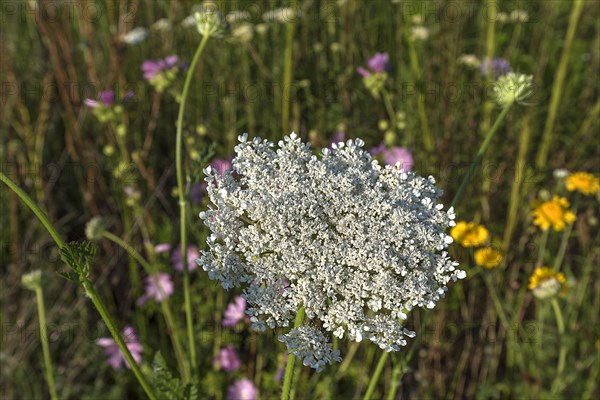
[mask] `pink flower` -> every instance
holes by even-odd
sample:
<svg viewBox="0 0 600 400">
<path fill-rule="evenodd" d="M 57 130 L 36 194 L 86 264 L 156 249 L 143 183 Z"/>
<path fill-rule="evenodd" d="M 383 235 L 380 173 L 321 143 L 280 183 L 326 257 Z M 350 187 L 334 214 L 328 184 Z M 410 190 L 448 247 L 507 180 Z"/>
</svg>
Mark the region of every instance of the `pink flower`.
<svg viewBox="0 0 600 400">
<path fill-rule="evenodd" d="M 255 400 L 257 396 L 258 392 L 256 388 L 252 382 L 248 378 L 244 378 L 235 381 L 228 389 L 227 400 Z"/>
<path fill-rule="evenodd" d="M 376 53 L 373 57 L 368 60 L 368 65 L 371 71 L 361 67 L 357 67 L 357 72 L 364 77 L 368 77 L 373 73 L 384 72 L 388 66 L 389 58 L 388 53 Z"/>
<path fill-rule="evenodd" d="M 179 59 L 177 55 L 171 55 L 164 59 L 152 60 L 147 60 L 143 62 L 141 68 L 144 73 L 144 78 L 148 80 L 152 78 L 164 70 L 170 69 L 176 65 Z"/>
<path fill-rule="evenodd" d="M 144 304 L 148 299 L 153 299 L 159 303 L 172 295 L 174 290 L 173 283 L 168 273 L 159 273 L 154 276 L 149 276 L 145 278 L 145 294 L 137 300 L 137 304 L 140 305 Z"/>
<path fill-rule="evenodd" d="M 240 296 L 237 296 L 232 303 L 230 303 L 224 313 L 222 325 L 226 327 L 232 327 L 242 321 L 245 317 L 246 302 L 244 298 Z"/>
<path fill-rule="evenodd" d="M 131 368 L 129 364 L 126 360 L 114 339 L 106 337 L 107 338 L 98 338 L 95 343 L 104 348 L 104 353 L 108 358 L 107 363 L 114 369 L 120 369 L 123 364 L 129 369 Z M 139 341 L 135 331 L 133 327 L 127 326 L 123 331 L 123 337 L 127 347 L 131 353 L 134 359 L 138 364 L 141 362 L 142 358 L 143 347 Z"/>
<path fill-rule="evenodd" d="M 98 97 L 98 101 L 87 97 L 84 101 L 85 105 L 91 108 L 95 108 L 101 106 L 111 106 L 115 104 L 116 98 L 116 93 L 112 90 L 105 91 L 100 91 Z M 130 99 L 134 96 L 134 92 L 128 90 L 120 101 L 124 103 Z"/>
<path fill-rule="evenodd" d="M 414 161 L 412 155 L 408 149 L 401 147 L 393 147 L 389 149 L 383 143 L 375 147 L 370 150 L 370 154 L 374 156 L 382 153 L 384 160 L 385 164 L 394 166 L 397 163 L 399 163 L 399 168 L 405 171 L 410 171 L 414 165 Z"/>
<path fill-rule="evenodd" d="M 160 243 L 155 246 L 155 252 L 158 253 L 169 252 L 171 249 L 171 245 L 168 243 Z"/>
<path fill-rule="evenodd" d="M 199 256 L 199 252 L 197 247 L 193 245 L 188 245 L 187 250 L 187 255 L 188 271 L 194 271 L 197 267 L 196 260 Z M 171 258 L 172 264 L 175 270 L 183 273 L 183 262 L 181 254 L 181 245 L 178 245 L 174 251 Z"/>
<path fill-rule="evenodd" d="M 230 160 L 222 159 L 215 159 L 211 164 L 212 167 L 221 175 L 222 175 L 227 171 L 231 170 L 232 168 L 232 164 Z"/>
<path fill-rule="evenodd" d="M 219 355 L 213 359 L 213 365 L 214 365 L 227 372 L 231 372 L 235 371 L 240 368 L 241 362 L 238 356 L 234 347 L 230 343 L 226 348 L 222 348 L 219 352 Z"/>
<path fill-rule="evenodd" d="M 383 154 L 385 163 L 389 165 L 395 165 L 399 162 L 399 168 L 405 171 L 410 171 L 414 163 L 412 155 L 406 148 L 400 147 L 394 147 L 384 151 Z"/>
</svg>

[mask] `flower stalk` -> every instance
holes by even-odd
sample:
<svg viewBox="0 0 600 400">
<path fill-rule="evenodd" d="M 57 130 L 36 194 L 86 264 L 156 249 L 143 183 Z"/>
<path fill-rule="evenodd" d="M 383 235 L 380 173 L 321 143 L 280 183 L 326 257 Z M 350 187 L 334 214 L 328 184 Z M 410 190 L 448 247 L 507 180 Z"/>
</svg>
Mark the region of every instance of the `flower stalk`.
<svg viewBox="0 0 600 400">
<path fill-rule="evenodd" d="M 475 158 L 461 184 L 451 204 L 454 208 L 462 197 L 467 185 L 472 178 L 474 172 L 484 155 L 491 141 L 507 114 L 511 107 L 512 103 L 508 103 L 502 110 L 496 119 L 492 127 L 487 134 L 477 153 Z"/>
<path fill-rule="evenodd" d="M 177 122 L 176 145 L 176 169 L 178 194 L 180 209 L 180 234 L 181 250 L 183 269 L 184 297 L 188 345 L 189 347 L 192 371 L 196 371 L 197 367 L 196 351 L 193 330 L 193 323 L 191 305 L 189 272 L 187 256 L 187 245 L 186 214 L 187 202 L 185 197 L 182 158 L 182 141 L 183 119 L 184 112 L 192 77 L 199 59 L 210 37 L 210 34 L 204 34 L 194 56 L 187 74 L 182 93 Z"/>
<path fill-rule="evenodd" d="M 281 400 L 290 400 L 291 385 L 296 361 L 296 357 L 291 351 L 288 355 L 285 373 L 283 386 Z M 303 321 L 305 312 L 304 307 L 300 307 L 296 315 L 294 326 L 295 329 L 301 326 Z"/>
<path fill-rule="evenodd" d="M 108 328 L 124 356 L 130 364 L 132 370 L 138 381 L 146 393 L 149 399 L 154 400 L 156 399 L 150 385 L 142 373 L 122 338 L 111 319 L 102 301 L 97 294 L 91 281 L 87 278 L 80 281 Z M 48 232 L 53 238 L 59 249 L 65 247 L 65 244 L 55 228 L 50 222 L 45 214 L 40 208 L 30 197 L 2 172 L 0 172 L 0 180 L 8 186 L 31 210 L 36 215 Z"/>
</svg>

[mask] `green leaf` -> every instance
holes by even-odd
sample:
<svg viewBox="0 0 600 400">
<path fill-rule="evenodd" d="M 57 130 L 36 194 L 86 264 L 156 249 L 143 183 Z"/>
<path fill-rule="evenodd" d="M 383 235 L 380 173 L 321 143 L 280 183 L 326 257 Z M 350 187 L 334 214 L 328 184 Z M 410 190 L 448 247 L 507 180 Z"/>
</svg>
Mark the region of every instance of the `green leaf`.
<svg viewBox="0 0 600 400">
<path fill-rule="evenodd" d="M 58 272 L 58 275 L 65 279 L 76 282 L 78 281 L 78 276 L 76 273 L 72 272 Z"/>
<path fill-rule="evenodd" d="M 60 254 L 61 258 L 77 275 L 80 281 L 81 280 L 88 277 L 91 265 L 95 256 L 96 248 L 91 242 L 85 241 L 78 242 L 71 242 L 66 244 L 60 248 Z M 67 279 L 71 279 L 73 275 L 60 275 Z"/>
<path fill-rule="evenodd" d="M 169 369 L 163 357 L 159 351 L 155 355 L 152 365 L 153 369 L 154 383 L 158 391 L 158 399 L 163 400 L 198 400 L 199 396 L 197 387 L 192 384 L 182 385 L 180 379 L 173 376 L 173 373 Z"/>
</svg>

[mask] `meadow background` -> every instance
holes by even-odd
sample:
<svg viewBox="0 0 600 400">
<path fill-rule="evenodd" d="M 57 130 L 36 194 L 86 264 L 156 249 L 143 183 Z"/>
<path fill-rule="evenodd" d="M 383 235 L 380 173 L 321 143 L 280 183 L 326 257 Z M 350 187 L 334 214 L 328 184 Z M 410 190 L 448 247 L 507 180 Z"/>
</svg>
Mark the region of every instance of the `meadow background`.
<svg viewBox="0 0 600 400">
<path fill-rule="evenodd" d="M 318 148 L 328 146 L 336 134 L 365 140 L 367 149 L 379 145 L 402 146 L 413 152 L 415 173 L 435 176 L 447 206 L 499 110 L 490 99 L 490 77 L 464 62 L 466 53 L 481 59 L 501 57 L 509 61 L 514 71 L 534 75 L 535 93 L 526 106 L 513 106 L 457 208 L 457 220 L 476 221 L 486 226 L 505 260 L 489 271 L 473 264 L 472 251 L 453 244 L 451 251 L 467 272 L 467 279 L 453 284 L 434 310 L 413 310 L 407 322 L 419 335 L 387 360 L 372 398 L 387 398 L 393 387 L 398 398 L 598 398 L 600 361 L 600 256 L 598 196 L 587 196 L 578 203 L 577 220 L 567 234 L 551 231 L 541 258 L 550 267 L 564 242 L 562 268 L 570 287 L 558 299 L 565 320 L 564 332 L 559 332 L 550 302 L 536 299 L 526 286 L 538 259 L 542 233 L 532 224 L 531 203 L 549 193 L 567 195 L 554 170 L 600 172 L 600 1 L 523 1 L 216 1 L 223 14 L 245 10 L 245 19 L 230 15 L 231 35 L 209 41 L 194 76 L 184 122 L 184 148 L 191 185 L 201 180 L 201 168 L 215 160 L 230 158 L 239 133 L 276 140 L 294 131 Z M 95 215 L 107 218 L 109 230 L 139 251 L 174 279 L 173 314 L 183 327 L 181 275 L 172 269 L 170 254 L 154 254 L 154 244 L 179 244 L 174 154 L 177 111 L 176 90 L 182 86 L 186 71 L 178 73 L 166 92 L 160 93 L 145 80 L 140 68 L 144 60 L 176 55 L 189 63 L 201 38 L 194 27 L 181 25 L 199 2 L 173 0 L 1 1 L 0 6 L 0 161 L 2 170 L 43 207 L 66 240 L 83 239 L 86 223 Z M 65 269 L 50 236 L 11 191 L 0 186 L 0 241 L 0 397 L 4 399 L 47 398 L 35 295 L 21 285 L 21 275 L 37 268 L 51 273 L 44 290 L 48 338 L 60 399 L 144 398 L 131 372 L 111 369 L 95 339 L 110 335 L 79 286 L 54 274 Z M 244 376 L 255 382 L 261 399 L 277 398 L 281 389 L 275 372 L 284 365 L 284 347 L 273 332 L 255 333 L 245 323 L 229 329 L 221 324 L 224 309 L 240 291 L 225 291 L 199 268 L 191 273 L 196 342 L 199 354 L 201 398 L 225 399 L 229 384 Z M 175 365 L 165 324 L 157 303 L 135 304 L 143 292 L 144 271 L 127 252 L 107 240 L 101 240 L 91 274 L 100 294 L 122 326 L 134 325 L 144 346 L 142 369 L 149 372 L 154 352 L 160 350 L 170 366 Z M 318 374 L 304 367 L 295 393 L 296 399 L 339 399 L 362 398 L 381 351 L 371 343 L 341 341 L 337 343 L 345 360 Z M 386 89 L 398 123 L 393 124 L 385 101 L 372 95 L 356 70 L 378 51 L 390 55 Z M 100 123 L 83 99 L 96 99 L 100 90 L 115 90 L 118 98 L 133 90 L 118 123 Z M 213 357 L 226 345 L 233 344 L 244 363 L 238 371 L 229 374 L 212 365 Z M 207 204 L 206 196 L 190 206 L 190 243 L 203 249 L 207 232 L 197 215 Z M 566 348 L 566 368 L 557 376 L 557 361 L 560 347 Z M 137 27 L 147 28 L 147 37 L 139 42 L 126 35 Z M 427 38 L 414 39 L 415 26 L 426 29 Z M 276 11 L 282 7 L 296 7 L 299 13 Z"/>
</svg>

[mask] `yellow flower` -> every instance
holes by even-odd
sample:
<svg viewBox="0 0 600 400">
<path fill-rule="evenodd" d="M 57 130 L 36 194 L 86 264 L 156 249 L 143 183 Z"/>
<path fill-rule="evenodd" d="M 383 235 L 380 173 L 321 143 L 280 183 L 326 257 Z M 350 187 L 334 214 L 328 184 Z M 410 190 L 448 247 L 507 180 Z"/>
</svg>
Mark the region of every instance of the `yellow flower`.
<svg viewBox="0 0 600 400">
<path fill-rule="evenodd" d="M 482 225 L 477 224 L 473 222 L 469 222 L 459 221 L 451 230 L 451 235 L 453 239 L 464 247 L 475 247 L 480 246 L 486 242 L 489 236 L 488 230 Z"/>
<path fill-rule="evenodd" d="M 479 249 L 475 251 L 474 255 L 475 263 L 479 266 L 485 267 L 490 269 L 498 266 L 503 259 L 501 252 L 491 247 L 485 247 Z"/>
<path fill-rule="evenodd" d="M 575 214 L 568 209 L 569 205 L 569 201 L 565 198 L 554 195 L 551 200 L 543 202 L 537 202 L 533 204 L 534 208 L 533 213 L 534 219 L 533 223 L 544 231 L 548 230 L 551 226 L 556 231 L 560 231 L 564 229 L 568 223 L 573 223 L 576 219 Z"/>
<path fill-rule="evenodd" d="M 565 184 L 568 191 L 574 191 L 576 190 L 585 195 L 595 195 L 600 189 L 600 180 L 592 175 L 586 172 L 577 172 L 571 174 L 565 178 Z"/>
<path fill-rule="evenodd" d="M 528 288 L 533 291 L 533 295 L 541 299 L 551 297 L 557 294 L 561 289 L 566 281 L 565 275 L 550 268 L 546 267 L 539 267 L 534 270 L 534 273 L 530 276 Z"/>
</svg>

